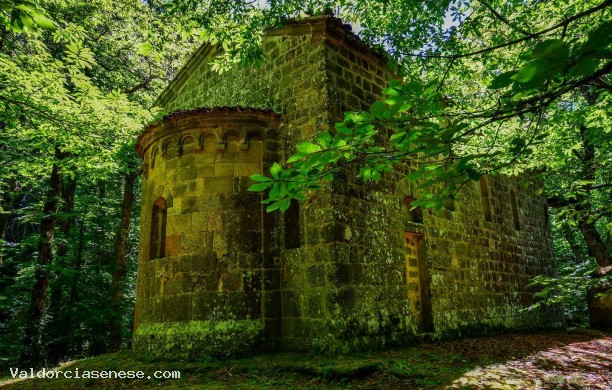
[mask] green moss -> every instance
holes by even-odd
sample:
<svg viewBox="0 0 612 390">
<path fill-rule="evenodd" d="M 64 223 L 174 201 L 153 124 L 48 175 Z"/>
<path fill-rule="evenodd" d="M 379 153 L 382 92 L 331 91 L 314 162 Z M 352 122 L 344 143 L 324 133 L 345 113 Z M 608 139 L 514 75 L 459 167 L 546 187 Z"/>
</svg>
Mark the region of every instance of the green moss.
<svg viewBox="0 0 612 390">
<path fill-rule="evenodd" d="M 189 359 L 200 358 L 204 356 L 234 356 L 247 355 L 251 353 L 255 342 L 262 338 L 264 325 L 262 320 L 227 320 L 225 321 L 198 321 L 143 324 L 138 327 L 134 334 L 133 339 L 134 350 L 136 354 L 155 359 Z"/>
</svg>

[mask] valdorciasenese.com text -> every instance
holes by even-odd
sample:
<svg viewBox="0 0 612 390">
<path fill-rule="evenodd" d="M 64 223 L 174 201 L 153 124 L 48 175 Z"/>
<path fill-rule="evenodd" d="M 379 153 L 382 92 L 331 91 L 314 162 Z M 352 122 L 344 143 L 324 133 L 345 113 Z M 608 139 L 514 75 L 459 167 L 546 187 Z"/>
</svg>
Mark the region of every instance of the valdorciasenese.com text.
<svg viewBox="0 0 612 390">
<path fill-rule="evenodd" d="M 40 370 L 31 369 L 10 368 L 10 374 L 13 379 L 31 379 L 35 378 L 44 379 L 180 379 L 181 375 L 180 371 L 157 371 L 148 374 L 143 371 L 135 370 L 80 370 L 80 368 L 59 370 L 48 370 L 44 368 Z"/>
</svg>

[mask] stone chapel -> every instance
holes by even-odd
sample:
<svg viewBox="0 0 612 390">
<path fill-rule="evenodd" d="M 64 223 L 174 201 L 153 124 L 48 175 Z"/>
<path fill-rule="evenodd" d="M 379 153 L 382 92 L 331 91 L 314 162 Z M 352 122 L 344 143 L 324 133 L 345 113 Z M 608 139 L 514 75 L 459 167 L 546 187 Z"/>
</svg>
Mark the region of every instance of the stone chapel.
<svg viewBox="0 0 612 390">
<path fill-rule="evenodd" d="M 393 172 L 376 184 L 364 183 L 349 176 L 336 178 L 330 187 L 313 194 L 307 201 L 293 203 L 287 212 L 265 213 L 261 194 L 247 192 L 251 173 L 268 173 L 271 163 L 286 160 L 297 143 L 311 139 L 320 131 L 333 128 L 346 111 L 365 111 L 378 98 L 393 76 L 383 56 L 372 50 L 335 17 L 321 16 L 292 21 L 282 28 L 268 33 L 262 41 L 266 59 L 261 66 L 237 67 L 220 75 L 211 69 L 210 61 L 220 49 L 206 44 L 199 48 L 155 103 L 169 113 L 162 121 L 149 125 L 135 145 L 144 163 L 138 280 L 133 345 L 136 353 L 162 358 L 196 358 L 204 356 L 231 356 L 280 350 L 343 352 L 396 345 L 425 337 L 450 337 L 501 330 L 550 326 L 560 323 L 560 313 L 556 309 L 523 310 L 534 302 L 530 279 L 539 274 L 555 274 L 546 201 L 537 191 L 540 185 L 529 178 L 485 177 L 465 189 L 440 212 L 410 208 L 416 196 L 410 183 L 402 179 L 408 172 Z"/>
</svg>

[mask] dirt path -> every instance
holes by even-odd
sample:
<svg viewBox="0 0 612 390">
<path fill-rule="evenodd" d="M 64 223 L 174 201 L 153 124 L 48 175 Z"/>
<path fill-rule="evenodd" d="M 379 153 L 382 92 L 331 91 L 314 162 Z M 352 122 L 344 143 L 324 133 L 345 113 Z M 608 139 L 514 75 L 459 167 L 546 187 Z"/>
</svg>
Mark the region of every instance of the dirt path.
<svg viewBox="0 0 612 390">
<path fill-rule="evenodd" d="M 558 389 L 593 389 L 612 390 L 612 337 L 607 337 L 582 341 L 577 341 L 571 336 L 568 340 L 563 337 L 548 339 L 534 335 L 511 341 L 513 346 L 525 342 L 531 342 L 532 353 L 526 357 L 477 368 L 467 372 L 452 382 L 451 388 L 460 388 L 471 387 L 476 388 L 519 389 L 543 388 Z M 496 348 L 496 340 L 490 340 L 487 344 L 491 347 Z"/>
</svg>

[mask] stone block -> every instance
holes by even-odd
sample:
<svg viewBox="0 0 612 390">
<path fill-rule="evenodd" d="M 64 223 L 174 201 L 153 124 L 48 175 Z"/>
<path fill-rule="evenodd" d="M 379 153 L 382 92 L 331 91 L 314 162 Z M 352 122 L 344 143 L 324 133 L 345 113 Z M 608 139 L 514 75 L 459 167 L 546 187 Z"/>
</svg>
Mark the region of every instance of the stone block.
<svg viewBox="0 0 612 390">
<path fill-rule="evenodd" d="M 213 234 L 213 250 L 218 253 L 223 253 L 227 252 L 231 249 L 229 246 L 229 239 L 227 231 L 215 231 Z"/>
<path fill-rule="evenodd" d="M 282 291 L 281 295 L 282 297 L 282 310 L 284 318 L 293 317 L 300 317 L 300 311 L 301 303 L 299 299 L 299 295 L 298 295 L 293 291 Z"/>
<path fill-rule="evenodd" d="M 182 294 L 180 295 L 164 297 L 162 302 L 163 319 L 165 322 L 186 321 L 190 320 L 192 316 L 192 307 L 191 294 Z"/>
<path fill-rule="evenodd" d="M 222 314 L 223 310 L 227 305 L 227 298 L 225 294 L 221 294 L 217 292 L 202 292 L 193 294 L 192 299 L 192 320 L 210 320 L 214 318 L 223 318 Z"/>
<path fill-rule="evenodd" d="M 233 193 L 233 177 L 208 177 L 204 179 L 204 193 L 208 194 Z"/>
<path fill-rule="evenodd" d="M 203 234 L 199 232 L 194 232 L 190 233 L 183 233 L 181 236 L 181 254 L 195 254 L 200 253 L 206 250 L 206 242 L 203 238 Z"/>
<path fill-rule="evenodd" d="M 208 231 L 209 229 L 209 213 L 205 212 L 193 212 L 192 215 L 192 230 L 193 232 L 204 231 Z"/>
<path fill-rule="evenodd" d="M 215 176 L 215 165 L 213 164 L 198 164 L 197 167 L 198 173 L 198 177 L 200 178 L 204 178 L 211 177 Z"/>
<path fill-rule="evenodd" d="M 234 176 L 239 177 L 248 177 L 256 173 L 261 173 L 261 163 L 238 163 L 234 165 Z"/>
<path fill-rule="evenodd" d="M 181 168 L 180 169 L 178 173 L 178 180 L 182 182 L 190 180 L 195 179 L 198 177 L 198 172 L 197 167 L 193 166 L 188 166 Z"/>
<path fill-rule="evenodd" d="M 223 225 L 222 216 L 220 212 L 210 212 L 208 216 L 208 231 L 219 231 L 223 229 Z"/>
<path fill-rule="evenodd" d="M 236 164 L 230 163 L 217 163 L 214 165 L 215 177 L 223 177 L 234 176 L 234 165 Z"/>
</svg>

